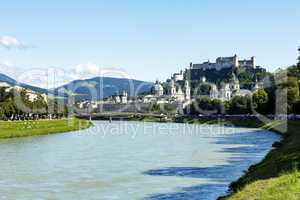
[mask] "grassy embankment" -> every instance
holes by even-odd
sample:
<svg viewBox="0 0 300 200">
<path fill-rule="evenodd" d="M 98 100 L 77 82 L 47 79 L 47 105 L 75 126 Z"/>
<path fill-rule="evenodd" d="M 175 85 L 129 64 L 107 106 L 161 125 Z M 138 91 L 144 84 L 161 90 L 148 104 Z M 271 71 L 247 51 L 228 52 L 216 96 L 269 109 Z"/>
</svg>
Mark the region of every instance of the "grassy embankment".
<svg viewBox="0 0 300 200">
<path fill-rule="evenodd" d="M 282 141 L 274 145 L 276 148 L 269 153 L 262 162 L 249 168 L 245 175 L 235 182 L 233 182 L 230 186 L 233 192 L 232 196 L 223 199 L 232 200 L 296 200 L 300 200 L 300 174 L 298 170 L 300 167 L 300 122 L 294 121 L 290 121 L 288 124 L 288 130 L 284 133 L 280 133 L 283 137 Z M 263 125 L 265 126 L 258 125 L 253 121 L 234 121 L 230 123 L 240 126 L 255 127 L 260 127 L 265 129 L 274 130 L 283 125 L 279 121 L 272 124 Z"/>
<path fill-rule="evenodd" d="M 248 185 L 240 191 L 234 194 L 227 199 L 232 200 L 300 200 L 300 172 L 292 172 L 290 173 L 282 174 L 278 177 L 254 182 Z"/>
<path fill-rule="evenodd" d="M 23 137 L 27 136 L 44 135 L 50 134 L 67 132 L 85 129 L 91 126 L 91 122 L 84 120 L 74 119 L 66 120 L 68 119 L 64 119 L 60 120 L 48 120 L 26 121 L 0 121 L 0 139 L 6 138 Z"/>
</svg>

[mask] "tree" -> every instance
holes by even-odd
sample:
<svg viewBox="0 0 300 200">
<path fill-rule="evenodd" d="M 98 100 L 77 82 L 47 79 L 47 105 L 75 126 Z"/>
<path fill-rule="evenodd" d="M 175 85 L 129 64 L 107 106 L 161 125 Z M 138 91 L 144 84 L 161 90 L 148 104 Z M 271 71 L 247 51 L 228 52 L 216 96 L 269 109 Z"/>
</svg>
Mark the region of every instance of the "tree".
<svg viewBox="0 0 300 200">
<path fill-rule="evenodd" d="M 217 114 L 223 114 L 227 112 L 227 107 L 226 107 L 228 103 L 229 102 L 222 102 L 221 100 L 217 99 L 213 99 L 211 102 L 212 106 L 216 111 Z"/>
<path fill-rule="evenodd" d="M 286 79 L 285 73 L 281 73 L 284 74 L 282 76 L 284 79 L 282 83 L 277 85 L 276 88 L 279 91 L 284 95 L 277 98 L 283 98 L 282 102 L 283 102 L 286 104 L 288 113 L 291 113 L 293 110 L 293 106 L 297 101 L 299 98 L 299 89 L 298 80 L 297 78 L 293 76 L 288 76 Z M 280 73 L 282 72 L 278 72 Z M 279 76 L 280 78 L 280 75 Z"/>
<path fill-rule="evenodd" d="M 160 107 L 159 104 L 155 103 L 153 104 L 151 104 L 150 107 L 150 111 L 155 112 L 159 112 L 160 111 Z"/>
<path fill-rule="evenodd" d="M 202 84 L 201 84 L 198 91 L 198 95 L 209 95 L 211 89 L 211 85 L 206 83 Z"/>
<path fill-rule="evenodd" d="M 46 113 L 47 111 L 47 105 L 46 101 L 45 101 L 43 96 L 40 94 L 38 94 L 33 103 L 33 112 L 40 113 L 40 114 L 42 113 Z"/>
<path fill-rule="evenodd" d="M 164 104 L 164 111 L 167 113 L 171 113 L 173 110 L 173 108 L 171 104 L 167 103 L 168 104 Z"/>
<path fill-rule="evenodd" d="M 289 113 L 292 112 L 293 105 L 296 103 L 299 98 L 299 89 L 298 82 L 297 78 L 293 77 L 288 77 L 288 80 L 286 85 L 287 91 L 287 97 L 288 111 Z"/>
<path fill-rule="evenodd" d="M 293 106 L 293 113 L 298 114 L 300 114 L 300 100 L 298 100 Z"/>
<path fill-rule="evenodd" d="M 225 112 L 224 103 L 221 101 L 216 99 L 212 100 L 208 97 L 204 96 L 206 97 L 201 97 L 197 99 L 196 100 L 191 106 L 191 111 L 190 109 L 191 114 L 220 114 Z"/>
<path fill-rule="evenodd" d="M 252 97 L 253 102 L 254 106 L 258 112 L 262 113 L 266 113 L 267 111 L 267 107 L 269 99 L 268 96 L 267 92 L 263 89 L 260 89 L 254 93 Z"/>
<path fill-rule="evenodd" d="M 67 105 L 64 105 L 64 110 L 63 115 L 64 117 L 68 117 L 69 113 L 69 109 Z"/>
<path fill-rule="evenodd" d="M 247 95 L 248 96 L 236 96 L 230 101 L 230 105 L 229 112 L 231 114 L 251 114 L 252 112 L 251 106 L 252 104 L 252 100 L 251 96 Z"/>
</svg>

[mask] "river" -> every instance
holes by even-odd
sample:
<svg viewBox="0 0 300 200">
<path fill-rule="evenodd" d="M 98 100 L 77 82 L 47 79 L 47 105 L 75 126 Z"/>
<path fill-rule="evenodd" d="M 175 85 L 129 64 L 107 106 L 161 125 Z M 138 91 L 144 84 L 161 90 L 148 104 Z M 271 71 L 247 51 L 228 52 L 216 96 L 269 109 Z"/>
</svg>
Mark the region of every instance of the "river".
<svg viewBox="0 0 300 200">
<path fill-rule="evenodd" d="M 197 125 L 165 123 L 121 122 L 94 121 L 93 128 L 71 133 L 0 140 L 0 200 L 73 200 L 77 199 L 94 200 L 212 200 L 227 193 L 229 183 L 239 178 L 249 166 L 260 161 L 272 147 L 272 143 L 281 139 L 276 134 L 256 129 L 226 127 L 215 125 Z"/>
</svg>

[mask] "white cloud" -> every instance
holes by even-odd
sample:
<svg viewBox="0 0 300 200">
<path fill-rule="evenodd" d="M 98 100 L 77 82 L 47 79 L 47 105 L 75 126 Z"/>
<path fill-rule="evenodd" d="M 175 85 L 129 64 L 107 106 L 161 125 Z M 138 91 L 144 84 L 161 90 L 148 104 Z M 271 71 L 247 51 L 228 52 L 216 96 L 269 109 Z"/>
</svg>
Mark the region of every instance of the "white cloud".
<svg viewBox="0 0 300 200">
<path fill-rule="evenodd" d="M 44 68 L 32 67 L 20 66 L 10 61 L 0 61 L 0 72 L 9 76 L 20 82 L 44 88 L 49 89 L 55 88 L 61 86 L 74 80 L 87 79 L 97 77 L 109 77 L 122 78 L 133 79 L 125 70 L 118 68 L 104 68 L 100 67 L 96 64 L 90 63 L 84 64 L 80 64 L 70 69 L 62 67 L 52 67 Z"/>
<path fill-rule="evenodd" d="M 20 49 L 27 48 L 27 47 L 24 43 L 20 42 L 17 38 L 10 36 L 3 36 L 1 37 L 0 38 L 0 46 L 2 46 L 9 49 L 14 48 Z"/>
<path fill-rule="evenodd" d="M 15 78 L 19 71 L 15 66 L 15 64 L 9 61 L 5 61 L 1 62 L 0 60 L 0 73 L 2 73 L 11 77 L 11 78 Z"/>
<path fill-rule="evenodd" d="M 94 75 L 99 75 L 100 71 L 100 66 L 99 68 L 96 64 L 90 63 L 86 63 L 88 64 L 80 64 L 75 67 L 75 72 L 78 73 L 86 73 Z"/>
<path fill-rule="evenodd" d="M 86 64 L 80 64 L 75 67 L 75 74 L 80 77 L 89 77 L 98 76 L 109 77 L 124 78 L 128 78 L 128 79 L 132 78 L 127 72 L 121 69 L 117 68 L 103 68 L 98 66 L 98 65 L 92 63 L 88 63 Z"/>
</svg>

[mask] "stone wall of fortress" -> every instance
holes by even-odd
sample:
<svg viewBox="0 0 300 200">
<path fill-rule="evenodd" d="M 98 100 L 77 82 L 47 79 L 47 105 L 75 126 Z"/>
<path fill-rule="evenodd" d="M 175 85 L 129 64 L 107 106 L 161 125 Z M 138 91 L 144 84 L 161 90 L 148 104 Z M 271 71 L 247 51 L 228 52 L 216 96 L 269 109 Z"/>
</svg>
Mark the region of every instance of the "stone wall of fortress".
<svg viewBox="0 0 300 200">
<path fill-rule="evenodd" d="M 215 63 L 210 62 L 210 61 L 199 64 L 192 64 L 191 62 L 190 68 L 195 69 L 201 69 L 205 70 L 212 69 L 220 70 L 226 68 L 236 68 L 240 67 L 255 68 L 256 66 L 256 59 L 255 57 L 251 57 L 251 59 L 247 60 L 248 59 L 243 60 L 239 60 L 238 56 L 236 55 L 232 56 L 234 57 L 221 57 L 217 58 Z"/>
</svg>

